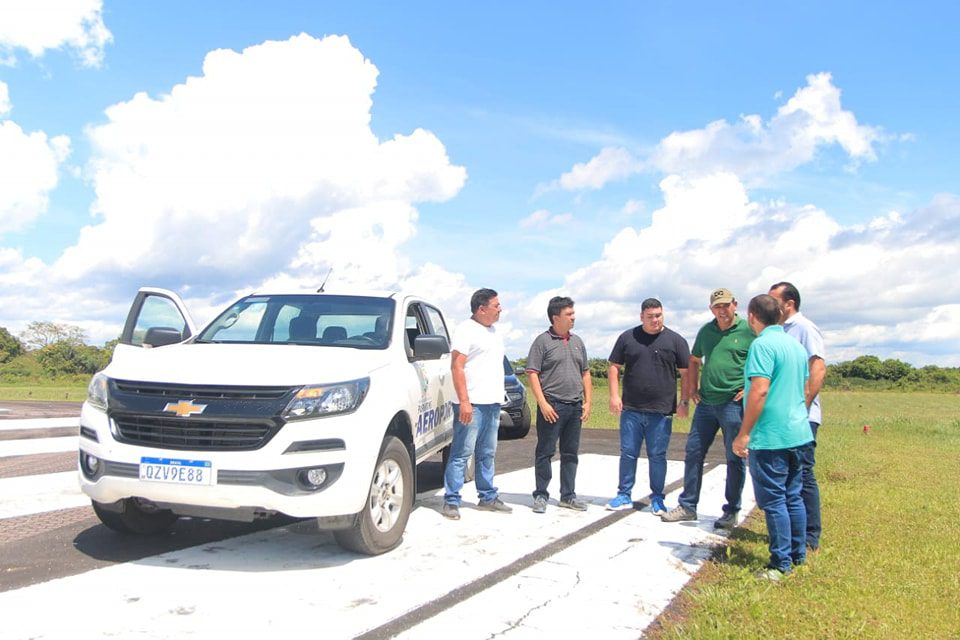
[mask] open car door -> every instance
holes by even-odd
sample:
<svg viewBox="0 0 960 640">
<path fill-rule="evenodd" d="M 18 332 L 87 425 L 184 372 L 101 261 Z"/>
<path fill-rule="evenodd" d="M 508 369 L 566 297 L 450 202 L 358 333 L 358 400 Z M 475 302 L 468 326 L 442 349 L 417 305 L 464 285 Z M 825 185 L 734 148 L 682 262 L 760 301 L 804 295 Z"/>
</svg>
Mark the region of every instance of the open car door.
<svg viewBox="0 0 960 640">
<path fill-rule="evenodd" d="M 129 311 L 123 331 L 120 338 L 118 348 L 122 345 L 142 348 L 159 347 L 184 341 L 196 333 L 197 327 L 182 300 L 176 293 L 164 289 L 145 287 L 139 290 Z"/>
</svg>

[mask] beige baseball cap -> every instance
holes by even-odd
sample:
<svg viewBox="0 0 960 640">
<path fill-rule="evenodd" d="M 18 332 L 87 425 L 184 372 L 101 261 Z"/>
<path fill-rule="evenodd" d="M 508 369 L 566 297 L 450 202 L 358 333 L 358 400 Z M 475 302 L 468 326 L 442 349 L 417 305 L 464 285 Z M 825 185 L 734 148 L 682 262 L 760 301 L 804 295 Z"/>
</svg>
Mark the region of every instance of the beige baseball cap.
<svg viewBox="0 0 960 640">
<path fill-rule="evenodd" d="M 713 290 L 710 296 L 710 305 L 711 307 L 717 304 L 732 303 L 734 300 L 734 295 L 729 289 L 723 288 L 719 288 L 714 290 Z"/>
</svg>

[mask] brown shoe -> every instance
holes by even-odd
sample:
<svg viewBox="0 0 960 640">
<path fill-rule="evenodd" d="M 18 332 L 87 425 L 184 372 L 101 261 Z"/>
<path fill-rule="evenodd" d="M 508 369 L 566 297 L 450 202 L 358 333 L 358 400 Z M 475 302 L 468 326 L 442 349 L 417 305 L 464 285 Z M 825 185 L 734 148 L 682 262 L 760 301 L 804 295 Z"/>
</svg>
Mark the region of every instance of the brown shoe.
<svg viewBox="0 0 960 640">
<path fill-rule="evenodd" d="M 478 505 L 478 509 L 488 511 L 504 513 L 512 513 L 512 508 L 504 503 L 499 497 L 490 501 L 481 501 Z"/>
<path fill-rule="evenodd" d="M 448 503 L 444 503 L 440 513 L 446 518 L 453 520 L 460 520 L 460 513 L 458 505 Z"/>
</svg>

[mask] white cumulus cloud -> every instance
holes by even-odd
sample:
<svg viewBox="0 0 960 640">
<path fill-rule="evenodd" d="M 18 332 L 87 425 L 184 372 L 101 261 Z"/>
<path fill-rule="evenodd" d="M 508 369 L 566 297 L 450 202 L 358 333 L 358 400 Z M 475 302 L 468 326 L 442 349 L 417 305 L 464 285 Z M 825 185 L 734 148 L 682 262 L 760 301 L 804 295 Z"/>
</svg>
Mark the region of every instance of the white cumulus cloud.
<svg viewBox="0 0 960 640">
<path fill-rule="evenodd" d="M 887 138 L 878 128 L 860 124 L 852 112 L 844 109 L 841 103 L 841 91 L 833 83 L 831 73 L 820 73 L 807 76 L 807 85 L 797 90 L 769 121 L 765 122 L 756 114 L 743 116 L 734 124 L 721 120 L 710 123 L 702 129 L 672 133 L 662 140 L 650 159 L 651 164 L 665 173 L 711 173 L 717 171 L 731 171 L 746 179 L 784 172 L 810 162 L 821 147 L 838 144 L 854 162 L 876 160 L 875 145 Z"/>
<path fill-rule="evenodd" d="M 842 226 L 828 212 L 811 205 L 753 201 L 737 175 L 725 173 L 693 177 L 669 176 L 660 183 L 665 205 L 654 212 L 650 225 L 640 228 L 626 227 L 607 243 L 599 259 L 567 275 L 562 286 L 535 296 L 523 310 L 523 325 L 531 327 L 523 339 L 533 339 L 547 296 L 559 291 L 577 300 L 577 325 L 594 357 L 606 357 L 618 332 L 638 323 L 640 300 L 657 296 L 664 304 L 668 324 L 692 341 L 699 326 L 710 320 L 707 298 L 710 289 L 723 285 L 734 290 L 744 315 L 748 300 L 782 279 L 793 282 L 802 292 L 802 310 L 825 331 L 830 362 L 872 353 L 888 357 L 905 357 L 916 363 L 958 364 L 955 354 L 960 343 L 960 325 L 957 321 L 960 281 L 947 277 L 953 264 L 960 262 L 960 197 L 939 195 L 927 208 L 887 216 L 867 225 Z"/>
<path fill-rule="evenodd" d="M 119 301 L 109 312 L 120 322 L 137 286 L 165 286 L 185 293 L 200 309 L 220 305 L 235 294 L 266 283 L 316 287 L 331 272 L 332 286 L 396 286 L 415 273 L 400 248 L 416 234 L 417 203 L 448 200 L 457 194 L 467 179 L 465 168 L 451 164 L 443 144 L 430 132 L 419 128 L 381 141 L 370 129 L 370 114 L 378 70 L 345 37 L 331 36 L 320 39 L 304 34 L 282 41 L 269 41 L 240 51 L 218 50 L 207 54 L 199 77 L 189 77 L 159 97 L 141 93 L 106 109 L 106 123 L 88 128 L 92 151 L 86 171 L 94 187 L 93 220 L 55 263 L 41 266 L 15 253 L 6 256 L 13 274 L 34 284 L 41 307 L 27 306 L 20 314 L 27 321 L 51 316 L 59 305 L 71 305 L 75 319 L 101 318 L 107 312 L 92 301 L 108 299 Z M 0 287 L 0 305 L 15 306 L 19 295 Z M 49 289 L 47 282 L 58 282 L 57 292 Z"/>
<path fill-rule="evenodd" d="M 627 150 L 619 147 L 609 147 L 603 149 L 599 154 L 585 163 L 577 164 L 568 172 L 563 174 L 559 179 L 559 185 L 566 190 L 599 189 L 609 182 L 622 179 L 638 172 L 641 168 L 639 161 Z"/>
<path fill-rule="evenodd" d="M 567 190 L 594 190 L 603 188 L 607 184 L 645 171 L 659 171 L 665 174 L 704 175 L 720 172 L 731 172 L 750 182 L 794 169 L 811 161 L 820 148 L 838 144 L 854 163 L 877 160 L 875 146 L 889 138 L 880 128 L 860 124 L 853 113 L 842 106 L 840 89 L 833 84 L 832 75 L 825 72 L 807 76 L 807 85 L 802 87 L 766 122 L 758 114 L 744 115 L 735 123 L 719 120 L 708 123 L 704 128 L 669 133 L 647 156 L 639 157 L 621 147 L 606 147 L 585 163 L 577 164 L 558 179 L 558 185 Z"/>
<path fill-rule="evenodd" d="M 75 54 L 84 66 L 100 66 L 104 56 L 104 48 L 113 38 L 103 21 L 102 0 L 4 0 L 0 5 L 0 52 L 9 64 L 15 63 L 15 52 L 21 48 L 34 58 L 41 57 L 48 50 L 68 49 Z"/>
<path fill-rule="evenodd" d="M 423 129 L 382 142 L 370 131 L 370 109 L 378 70 L 343 37 L 315 38 L 304 34 L 281 42 L 267 42 L 241 51 L 217 50 L 205 57 L 202 76 L 190 78 L 156 99 L 142 93 L 107 110 L 108 123 L 89 129 L 94 153 L 90 168 L 98 197 L 92 208 L 99 222 L 83 229 L 79 242 L 64 253 L 55 268 L 66 277 L 88 277 L 91 272 L 119 272 L 190 280 L 211 280 L 228 285 L 266 278 L 290 268 L 310 278 L 334 266 L 342 276 L 396 277 L 396 267 L 370 258 L 385 255 L 411 237 L 416 216 L 412 202 L 447 200 L 458 192 L 465 180 L 465 169 L 451 165 L 441 142 Z"/>
<path fill-rule="evenodd" d="M 561 226 L 569 223 L 574 219 L 571 213 L 553 214 L 545 209 L 539 209 L 519 221 L 520 228 L 546 228 L 552 226 Z"/>
<path fill-rule="evenodd" d="M 44 132 L 26 132 L 13 120 L 0 120 L 0 234 L 18 230 L 33 222 L 47 210 L 50 192 L 58 185 L 60 167 L 70 153 L 70 140 L 65 135 L 50 137 Z M 2 104 L 5 91 L 0 91 L 0 112 Z"/>
<path fill-rule="evenodd" d="M 9 97 L 9 90 L 7 84 L 1 81 L 0 82 L 0 117 L 7 115 L 12 108 Z"/>
</svg>

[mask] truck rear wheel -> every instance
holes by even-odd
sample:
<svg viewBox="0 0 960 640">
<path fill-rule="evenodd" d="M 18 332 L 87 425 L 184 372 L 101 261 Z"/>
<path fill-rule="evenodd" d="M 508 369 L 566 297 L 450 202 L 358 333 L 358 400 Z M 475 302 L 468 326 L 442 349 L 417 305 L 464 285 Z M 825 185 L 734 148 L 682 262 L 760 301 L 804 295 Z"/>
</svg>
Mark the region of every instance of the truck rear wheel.
<svg viewBox="0 0 960 640">
<path fill-rule="evenodd" d="M 144 535 L 154 535 L 165 531 L 171 527 L 178 518 L 173 512 L 165 509 L 160 509 L 149 503 L 136 498 L 127 498 L 120 501 L 120 511 L 114 510 L 105 505 L 92 500 L 93 508 L 97 516 L 104 525 L 117 532 Z"/>
<path fill-rule="evenodd" d="M 413 504 L 413 469 L 409 453 L 400 440 L 389 435 L 384 441 L 372 478 L 367 502 L 351 528 L 335 531 L 334 536 L 338 544 L 345 549 L 367 555 L 378 555 L 395 548 L 401 541 Z"/>
</svg>

